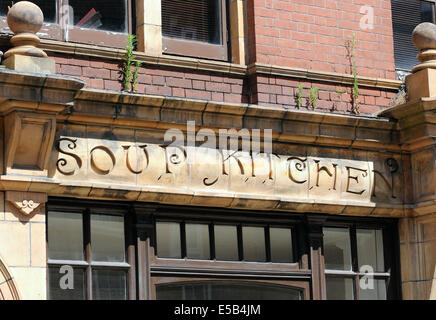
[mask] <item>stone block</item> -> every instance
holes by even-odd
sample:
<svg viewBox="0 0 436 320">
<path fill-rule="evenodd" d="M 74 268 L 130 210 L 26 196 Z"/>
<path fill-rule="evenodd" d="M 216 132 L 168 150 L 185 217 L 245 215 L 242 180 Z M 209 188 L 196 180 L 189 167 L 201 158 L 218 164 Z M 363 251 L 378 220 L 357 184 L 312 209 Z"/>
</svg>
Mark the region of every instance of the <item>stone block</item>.
<svg viewBox="0 0 436 320">
<path fill-rule="evenodd" d="M 406 79 L 407 92 L 409 100 L 413 100 L 421 98 L 436 97 L 436 69 L 423 69 L 413 74 L 409 75 Z"/>
<path fill-rule="evenodd" d="M 28 56 L 20 55 L 13 55 L 3 61 L 3 65 L 4 65 L 9 69 L 25 72 L 31 73 L 56 74 L 55 61 L 49 58 L 44 58 Z"/>
<path fill-rule="evenodd" d="M 27 222 L 26 224 L 11 222 L 2 222 L 0 225 L 0 255 L 7 261 L 8 265 L 13 266 L 30 266 L 30 238 L 29 225 Z"/>
<path fill-rule="evenodd" d="M 21 299 L 26 300 L 46 300 L 46 268 L 40 268 L 30 267 L 26 268 L 20 267 L 11 267 L 10 269 L 14 276 L 14 279 L 17 285 L 21 295 Z"/>
</svg>

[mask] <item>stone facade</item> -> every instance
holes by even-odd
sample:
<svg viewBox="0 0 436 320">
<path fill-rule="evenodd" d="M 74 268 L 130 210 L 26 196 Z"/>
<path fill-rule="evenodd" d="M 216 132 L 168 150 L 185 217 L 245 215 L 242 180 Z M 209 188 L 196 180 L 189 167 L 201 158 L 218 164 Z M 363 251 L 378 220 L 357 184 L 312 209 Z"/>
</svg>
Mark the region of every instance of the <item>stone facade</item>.
<svg viewBox="0 0 436 320">
<path fill-rule="evenodd" d="M 398 219 L 402 299 L 435 299 L 436 249 L 436 202 L 435 91 L 434 46 L 419 57 L 423 65 L 407 78 L 408 100 L 405 104 L 388 107 L 401 82 L 395 80 L 390 9 L 389 1 L 378 1 L 376 42 L 365 32 L 356 35 L 362 40 L 358 61 L 361 115 L 351 115 L 353 77 L 348 66 L 341 61 L 346 58 L 345 44 L 350 32 L 358 29 L 358 6 L 345 1 L 291 1 L 232 1 L 230 7 L 232 54 L 232 63 L 162 55 L 161 21 L 147 12 L 143 1 L 138 1 L 137 16 L 144 22 L 137 31 L 140 42 L 137 57 L 146 64 L 139 72 L 137 93 L 122 92 L 119 77 L 120 49 L 43 39 L 41 46 L 48 54 L 47 58 L 11 52 L 4 64 L 9 69 L 0 69 L 0 172 L 0 299 L 47 299 L 46 206 L 49 197 L 132 202 L 140 204 L 153 203 L 280 212 L 284 214 L 311 213 L 349 217 L 373 217 Z M 263 143 L 259 152 L 232 152 L 227 143 L 208 148 L 201 145 L 204 136 L 212 136 L 229 129 L 246 130 L 250 139 L 257 135 L 267 142 L 269 129 L 272 143 Z M 299 84 L 304 86 L 303 98 L 309 98 L 309 88 L 319 87 L 319 104 L 316 110 L 299 107 L 296 95 Z M 168 146 L 168 130 L 178 133 L 185 143 Z M 344 96 L 338 97 L 336 91 L 341 84 L 345 89 Z M 146 3 L 160 8 L 160 0 L 153 0 Z M 322 288 L 313 298 L 326 298 Z"/>
</svg>

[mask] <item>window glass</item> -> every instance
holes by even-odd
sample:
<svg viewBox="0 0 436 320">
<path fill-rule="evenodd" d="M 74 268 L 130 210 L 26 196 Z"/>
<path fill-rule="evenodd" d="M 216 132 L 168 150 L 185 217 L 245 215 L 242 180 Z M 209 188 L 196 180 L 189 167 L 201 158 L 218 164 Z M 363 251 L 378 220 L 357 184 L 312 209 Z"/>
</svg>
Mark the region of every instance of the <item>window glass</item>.
<svg viewBox="0 0 436 320">
<path fill-rule="evenodd" d="M 180 224 L 175 222 L 156 222 L 157 246 L 157 255 L 162 258 L 181 258 L 181 247 L 180 228 Z"/>
<path fill-rule="evenodd" d="M 164 36 L 188 40 L 198 41 L 216 44 L 222 44 L 221 33 L 221 4 L 221 0 L 162 0 L 162 31 Z"/>
<path fill-rule="evenodd" d="M 302 296 L 301 291 L 292 287 L 270 284 L 253 283 L 233 281 L 201 281 L 197 282 L 190 282 L 178 284 L 156 285 L 156 295 L 158 300 L 301 300 Z"/>
<path fill-rule="evenodd" d="M 367 265 L 371 267 L 375 271 L 384 271 L 384 266 L 383 243 L 382 230 L 366 229 L 356 229 L 357 243 L 357 249 L 359 270 L 361 266 Z"/>
<path fill-rule="evenodd" d="M 270 230 L 271 259 L 272 262 L 280 263 L 293 262 L 292 232 L 290 228 L 281 228 L 272 227 Z"/>
<path fill-rule="evenodd" d="M 409 71 L 419 62 L 416 58 L 418 51 L 414 46 L 411 37 L 413 31 L 416 26 L 422 22 L 433 22 L 433 4 L 429 2 L 416 0 L 391 0 L 392 12 L 392 19 L 394 35 L 394 47 L 396 68 Z"/>
<path fill-rule="evenodd" d="M 33 3 L 39 6 L 43 13 L 44 17 L 44 22 L 52 23 L 56 21 L 56 0 L 32 0 Z M 10 0 L 0 0 L 0 15 L 2 16 L 6 16 L 8 12 L 8 6 L 11 7 L 12 5 L 11 6 L 12 1 Z M 14 1 L 14 3 L 21 2 L 19 1 Z"/>
<path fill-rule="evenodd" d="M 324 244 L 324 248 L 325 268 L 333 270 L 351 270 L 351 248 L 350 233 L 348 228 L 331 228 L 323 228 L 324 238 L 323 237 Z"/>
<path fill-rule="evenodd" d="M 209 230 L 209 226 L 205 224 L 192 224 L 188 223 L 185 225 L 186 237 L 186 242 L 187 258 L 194 259 L 210 259 L 210 249 Z"/>
<path fill-rule="evenodd" d="M 73 0 L 69 0 L 70 12 L 70 16 L 74 16 L 74 27 L 97 29 L 118 32 L 127 32 L 126 5 L 127 5 L 126 0 L 95 0 L 91 1 Z"/>
<path fill-rule="evenodd" d="M 117 215 L 109 215 L 91 214 L 91 241 L 92 261 L 125 262 L 125 251 L 124 228 L 124 217 Z"/>
<path fill-rule="evenodd" d="M 49 211 L 47 219 L 48 228 L 48 255 L 49 259 L 66 260 L 84 260 L 83 241 L 83 228 L 82 213 L 73 213 Z"/>
<path fill-rule="evenodd" d="M 349 278 L 333 277 L 326 277 L 326 292 L 328 300 L 354 300 L 353 284 L 353 280 Z"/>
<path fill-rule="evenodd" d="M 386 300 L 386 281 L 384 280 L 379 280 L 377 279 L 369 282 L 365 282 L 365 287 L 360 286 L 360 299 L 363 300 Z"/>
<path fill-rule="evenodd" d="M 69 274 L 70 270 L 66 269 L 61 270 L 61 266 L 52 266 L 48 268 L 49 288 L 49 300 L 84 300 L 86 296 L 85 293 L 85 271 L 83 268 L 79 268 L 75 267 L 72 274 Z"/>
<path fill-rule="evenodd" d="M 100 270 L 92 270 L 92 282 L 93 300 L 124 300 L 127 298 L 126 281 L 127 277 L 125 271 L 111 270 L 102 269 Z"/>
<path fill-rule="evenodd" d="M 243 227 L 242 229 L 244 257 L 244 261 L 266 261 L 265 244 L 265 232 L 263 227 Z"/>
<path fill-rule="evenodd" d="M 239 260 L 238 247 L 237 231 L 237 227 L 233 226 L 215 225 L 214 227 L 215 243 L 215 250 L 216 260 Z"/>
</svg>

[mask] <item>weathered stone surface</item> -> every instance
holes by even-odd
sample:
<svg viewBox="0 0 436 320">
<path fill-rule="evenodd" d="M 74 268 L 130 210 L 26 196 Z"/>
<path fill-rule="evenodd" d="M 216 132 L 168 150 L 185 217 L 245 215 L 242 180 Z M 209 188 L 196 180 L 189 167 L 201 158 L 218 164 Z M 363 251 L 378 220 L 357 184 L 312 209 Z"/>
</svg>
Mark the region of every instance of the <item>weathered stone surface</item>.
<svg viewBox="0 0 436 320">
<path fill-rule="evenodd" d="M 436 49 L 436 25 L 429 22 L 425 22 L 418 25 L 414 30 L 412 34 L 412 40 L 414 44 L 419 50 L 428 49 Z"/>
<path fill-rule="evenodd" d="M 3 61 L 3 65 L 10 69 L 23 72 L 35 73 L 52 74 L 56 74 L 55 61 L 50 59 L 30 56 L 18 55 L 12 55 Z"/>
</svg>

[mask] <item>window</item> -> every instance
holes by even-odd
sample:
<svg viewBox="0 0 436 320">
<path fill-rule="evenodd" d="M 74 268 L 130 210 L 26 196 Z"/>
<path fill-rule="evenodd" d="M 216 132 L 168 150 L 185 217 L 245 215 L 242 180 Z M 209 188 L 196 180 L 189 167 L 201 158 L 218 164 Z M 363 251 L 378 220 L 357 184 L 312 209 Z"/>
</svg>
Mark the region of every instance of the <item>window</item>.
<svg viewBox="0 0 436 320">
<path fill-rule="evenodd" d="M 353 226 L 351 227 L 323 227 L 323 242 L 325 266 L 327 299 L 332 300 L 351 300 L 355 299 L 368 300 L 385 300 L 387 297 L 387 284 L 390 274 L 385 271 L 384 245 L 383 242 L 383 230 L 379 229 L 361 228 Z"/>
<path fill-rule="evenodd" d="M 99 209 L 83 208 L 79 209 L 58 207 L 51 206 L 47 213 L 48 269 L 48 297 L 55 300 L 62 299 L 80 300 L 85 299 L 123 300 L 129 298 L 129 281 L 132 271 L 132 261 L 134 254 L 128 254 L 128 241 L 126 241 L 126 213 Z"/>
<path fill-rule="evenodd" d="M 190 259 L 226 261 L 268 262 L 281 263 L 295 263 L 294 259 L 292 233 L 292 228 L 288 227 L 264 226 L 255 226 L 236 224 L 212 223 L 170 222 L 165 221 L 156 221 L 157 256 L 160 258 Z"/>
<path fill-rule="evenodd" d="M 227 13 L 225 0 L 162 0 L 162 24 L 163 46 L 163 52 L 169 54 L 173 54 L 206 58 L 220 60 L 227 60 L 228 55 L 227 36 Z"/>
<path fill-rule="evenodd" d="M 130 0 L 100 0 L 90 1 L 68 0 L 37 0 L 33 2 L 40 7 L 44 15 L 44 25 L 40 32 L 41 37 L 46 38 L 65 41 L 89 43 L 108 46 L 120 47 L 124 47 L 126 43 L 126 34 L 134 32 L 132 16 L 134 1 Z M 6 18 L 8 8 L 11 4 L 11 1 L 0 0 L 0 25 L 3 29 L 7 27 Z"/>
<path fill-rule="evenodd" d="M 423 22 L 435 22 L 435 0 L 391 0 L 393 29 L 394 33 L 394 48 L 396 69 L 399 71 L 403 71 L 410 72 L 412 69 L 418 62 L 416 58 L 418 52 L 412 43 L 411 36 L 414 29 L 417 25 Z"/>
</svg>

